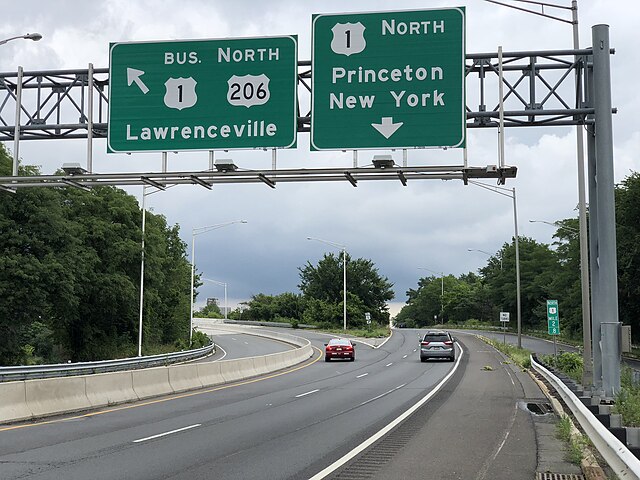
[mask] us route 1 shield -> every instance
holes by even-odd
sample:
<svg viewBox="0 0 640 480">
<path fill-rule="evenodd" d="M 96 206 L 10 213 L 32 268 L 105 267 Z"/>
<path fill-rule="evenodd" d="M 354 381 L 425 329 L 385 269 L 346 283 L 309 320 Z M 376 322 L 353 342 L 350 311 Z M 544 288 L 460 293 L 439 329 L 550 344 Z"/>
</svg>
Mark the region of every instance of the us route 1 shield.
<svg viewBox="0 0 640 480">
<path fill-rule="evenodd" d="M 320 15 L 313 16 L 312 35 L 312 85 L 311 146 L 313 150 L 375 149 L 429 147 L 464 147 L 466 135 L 465 86 L 465 8 Z"/>
<path fill-rule="evenodd" d="M 210 40 L 113 43 L 110 47 L 109 112 L 108 125 L 108 152 L 121 152 L 278 148 L 295 147 L 297 135 L 297 36 L 292 36 Z"/>
</svg>

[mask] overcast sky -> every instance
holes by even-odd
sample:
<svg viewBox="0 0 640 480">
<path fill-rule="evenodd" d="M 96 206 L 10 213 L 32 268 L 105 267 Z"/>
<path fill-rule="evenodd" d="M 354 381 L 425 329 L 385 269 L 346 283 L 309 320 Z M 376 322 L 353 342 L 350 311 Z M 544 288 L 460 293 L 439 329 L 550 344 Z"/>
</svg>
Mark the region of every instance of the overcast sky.
<svg viewBox="0 0 640 480">
<path fill-rule="evenodd" d="M 467 249 L 479 249 L 494 253 L 513 236 L 513 213 L 511 199 L 456 181 L 425 180 L 410 182 L 406 188 L 397 182 L 360 182 L 355 189 L 348 182 L 280 184 L 273 190 L 265 185 L 226 185 L 207 190 L 198 186 L 179 186 L 147 197 L 147 204 L 156 213 L 166 215 L 169 224 L 179 224 L 183 240 L 190 246 L 192 228 L 245 219 L 247 224 L 234 225 L 196 237 L 196 265 L 203 276 L 228 284 L 230 304 L 245 300 L 258 293 L 275 294 L 297 290 L 299 267 L 310 261 L 315 264 L 332 247 L 305 239 L 310 236 L 346 245 L 351 257 L 371 259 L 395 286 L 396 298 L 391 310 L 395 313 L 419 278 L 431 274 L 417 267 L 457 275 L 478 269 L 486 264 L 487 256 Z M 311 14 L 413 9 L 466 6 L 467 53 L 495 52 L 500 44 L 504 51 L 572 49 L 571 25 L 480 1 L 368 1 L 218 0 L 103 0 L 99 2 L 34 0 L 25 3 L 4 1 L 0 23 L 0 39 L 35 31 L 44 35 L 40 42 L 15 41 L 0 47 L 0 71 L 60 69 L 86 68 L 89 62 L 97 68 L 108 67 L 108 42 L 287 35 L 299 36 L 299 60 L 311 59 Z M 576 139 L 573 127 L 506 129 L 505 163 L 518 166 L 518 177 L 505 185 L 517 189 L 520 234 L 544 243 L 552 243 L 553 227 L 528 222 L 532 219 L 551 221 L 577 216 Z M 640 98 L 634 85 L 640 76 L 637 48 L 639 13 L 633 0 L 583 0 L 579 2 L 580 47 L 590 47 L 592 25 L 609 24 L 611 45 L 617 52 L 612 58 L 613 106 L 619 110 L 614 117 L 614 157 L 616 182 L 640 168 L 640 123 L 633 112 L 640 111 Z M 52 173 L 66 162 L 86 163 L 85 141 L 53 141 L 21 143 L 20 154 L 24 163 L 41 166 L 44 173 Z M 352 152 L 309 152 L 309 134 L 300 133 L 297 148 L 278 152 L 278 168 L 352 167 Z M 106 140 L 96 140 L 94 150 L 94 172 L 160 171 L 160 154 L 106 155 Z M 468 129 L 468 164 L 479 167 L 497 163 L 497 134 L 495 129 Z M 410 150 L 409 166 L 462 163 L 462 151 Z M 207 152 L 169 154 L 169 169 L 183 171 L 208 169 Z M 271 169 L 271 152 L 233 152 L 227 154 L 243 169 Z M 209 297 L 223 298 L 222 287 L 207 283 L 200 290 L 199 304 Z M 359 152 L 360 165 L 370 164 L 372 151 Z M 477 80 L 468 81 L 467 98 L 476 96 Z M 548 9 L 548 13 L 570 18 L 570 12 Z M 393 152 L 396 163 L 402 164 L 402 152 Z M 142 188 L 127 189 L 140 199 Z M 552 3 L 570 5 L 570 0 L 556 0 Z"/>
</svg>

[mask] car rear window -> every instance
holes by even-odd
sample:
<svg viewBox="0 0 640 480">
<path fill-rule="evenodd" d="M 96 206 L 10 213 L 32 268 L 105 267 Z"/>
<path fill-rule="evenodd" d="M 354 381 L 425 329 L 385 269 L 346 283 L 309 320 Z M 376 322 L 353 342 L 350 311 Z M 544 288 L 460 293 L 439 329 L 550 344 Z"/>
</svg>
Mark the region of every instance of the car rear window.
<svg viewBox="0 0 640 480">
<path fill-rule="evenodd" d="M 423 341 L 434 342 L 443 342 L 448 341 L 450 340 L 448 335 L 446 334 L 426 334 Z"/>
<path fill-rule="evenodd" d="M 347 339 L 331 339 L 329 342 L 329 344 L 334 345 L 350 345 L 350 341 Z"/>
</svg>

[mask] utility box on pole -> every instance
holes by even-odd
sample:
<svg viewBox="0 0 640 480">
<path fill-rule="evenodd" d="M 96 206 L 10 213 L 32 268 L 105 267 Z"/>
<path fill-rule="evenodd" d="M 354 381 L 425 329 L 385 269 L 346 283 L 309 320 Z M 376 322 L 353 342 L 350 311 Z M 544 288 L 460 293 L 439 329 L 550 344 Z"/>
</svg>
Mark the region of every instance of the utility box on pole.
<svg viewBox="0 0 640 480">
<path fill-rule="evenodd" d="M 632 352 L 632 347 L 631 326 L 629 325 L 621 325 L 621 351 L 624 353 L 628 353 Z"/>
</svg>

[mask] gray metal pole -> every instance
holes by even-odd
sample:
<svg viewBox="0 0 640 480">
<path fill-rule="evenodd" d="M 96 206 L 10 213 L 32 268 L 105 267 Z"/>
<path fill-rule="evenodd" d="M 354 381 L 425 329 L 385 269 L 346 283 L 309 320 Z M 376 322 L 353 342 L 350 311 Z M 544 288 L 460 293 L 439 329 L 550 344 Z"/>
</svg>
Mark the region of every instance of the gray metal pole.
<svg viewBox="0 0 640 480">
<path fill-rule="evenodd" d="M 592 351 L 593 364 L 592 375 L 594 394 L 599 395 L 602 388 L 602 358 L 600 346 L 600 320 L 603 316 L 601 308 L 602 304 L 598 290 L 599 280 L 598 251 L 598 229 L 597 172 L 595 127 L 589 127 L 587 138 L 588 172 L 589 204 L 589 223 L 591 235 L 589 235 L 589 259 L 591 283 L 591 294 L 592 312 L 591 325 Z M 593 73 L 592 68 L 587 68 L 586 77 L 587 88 L 586 93 L 586 106 L 593 107 L 594 95 Z M 591 114 L 586 118 L 593 120 L 595 116 Z"/>
<path fill-rule="evenodd" d="M 576 129 L 577 151 L 578 197 L 579 221 L 580 262 L 583 330 L 583 369 L 582 384 L 585 388 L 591 385 L 593 381 L 593 377 L 591 345 L 591 310 L 590 306 L 588 248 L 588 235 L 586 209 L 584 145 L 583 125 L 577 125 Z M 578 11 L 577 0 L 572 0 L 573 46 L 577 51 L 579 47 Z M 576 81 L 577 103 L 576 108 L 581 108 L 582 94 L 579 72 L 576 68 Z M 579 57 L 575 57 L 577 63 Z"/>
<path fill-rule="evenodd" d="M 93 122 L 94 88 L 94 67 L 92 63 L 89 63 L 88 68 L 88 81 L 87 104 L 87 169 L 88 173 L 93 173 Z"/>
<path fill-rule="evenodd" d="M 601 339 L 603 351 L 603 387 L 606 397 L 613 398 L 620 390 L 620 373 L 621 351 L 620 338 L 621 340 L 621 324 L 618 322 L 601 322 Z"/>
<path fill-rule="evenodd" d="M 342 248 L 343 258 L 343 328 L 346 332 L 347 326 L 347 300 L 346 296 L 347 290 L 347 265 L 346 252 L 346 248 Z"/>
<path fill-rule="evenodd" d="M 144 289 L 144 275 L 145 253 L 145 236 L 146 214 L 146 207 L 145 203 L 146 197 L 146 185 L 143 186 L 142 205 L 142 226 L 141 259 L 140 289 L 139 318 L 138 352 L 138 356 L 142 357 L 142 346 L 143 324 L 143 311 Z"/>
<path fill-rule="evenodd" d="M 521 333 L 521 296 L 520 273 L 519 243 L 517 212 L 516 191 L 515 186 L 512 190 L 513 198 L 514 222 L 514 227 L 515 235 L 514 239 L 515 249 L 516 277 L 517 312 L 517 326 L 518 348 L 522 348 Z"/>
<path fill-rule="evenodd" d="M 14 140 L 13 163 L 13 168 L 12 175 L 17 177 L 18 173 L 19 153 L 20 129 L 21 107 L 22 88 L 23 72 L 23 67 L 19 65 L 18 69 L 16 83 L 16 106 L 15 117 Z"/>
<path fill-rule="evenodd" d="M 594 107 L 596 122 L 596 137 L 595 141 L 597 169 L 598 239 L 599 290 L 603 316 L 598 319 L 601 323 L 618 323 L 618 296 L 617 273 L 614 187 L 612 117 L 611 95 L 609 26 L 600 24 L 592 27 L 594 90 Z M 610 365 L 611 360 L 620 356 L 618 351 L 610 353 L 607 349 L 617 347 L 613 344 L 602 342 L 602 364 L 604 395 L 611 398 L 620 386 L 615 384 L 616 376 L 619 382 L 619 362 Z M 594 337 L 597 341 L 601 337 Z"/>
</svg>

